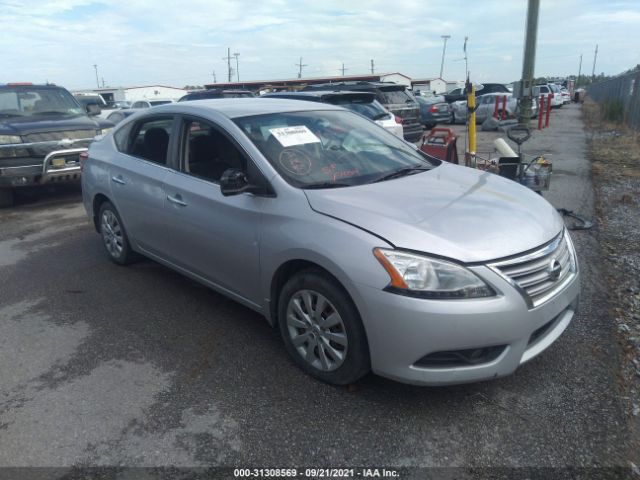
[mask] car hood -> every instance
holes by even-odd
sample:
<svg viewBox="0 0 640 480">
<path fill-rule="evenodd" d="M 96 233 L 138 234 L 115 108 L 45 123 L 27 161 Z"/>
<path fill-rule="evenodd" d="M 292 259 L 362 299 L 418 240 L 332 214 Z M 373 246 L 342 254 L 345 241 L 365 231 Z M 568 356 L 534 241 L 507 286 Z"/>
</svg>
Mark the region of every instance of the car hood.
<svg viewBox="0 0 640 480">
<path fill-rule="evenodd" d="M 43 132 L 49 132 L 73 130 L 83 130 L 96 129 L 99 125 L 93 120 L 85 115 L 63 116 L 47 115 L 49 116 L 31 116 L 6 118 L 0 119 L 0 130 L 2 133 L 22 135 Z"/>
<path fill-rule="evenodd" d="M 430 171 L 378 183 L 354 187 L 305 191 L 312 210 L 339 219 L 375 234 L 398 248 L 413 250 L 455 259 L 466 263 L 483 262 L 516 254 L 535 248 L 553 239 L 563 229 L 563 221 L 555 209 L 541 196 L 517 183 L 494 174 L 445 163 Z"/>
</svg>

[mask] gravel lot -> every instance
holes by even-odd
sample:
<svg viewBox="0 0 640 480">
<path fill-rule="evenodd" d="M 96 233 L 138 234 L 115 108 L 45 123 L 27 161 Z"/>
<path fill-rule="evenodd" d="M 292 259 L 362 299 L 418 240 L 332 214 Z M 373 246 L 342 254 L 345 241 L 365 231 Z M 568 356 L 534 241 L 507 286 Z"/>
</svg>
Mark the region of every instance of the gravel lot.
<svg viewBox="0 0 640 480">
<path fill-rule="evenodd" d="M 303 374 L 288 360 L 276 331 L 255 313 L 148 260 L 123 268 L 108 262 L 99 239 L 83 212 L 78 188 L 68 187 L 21 196 L 17 207 L 0 211 L 0 466 L 178 466 L 292 467 L 387 466 L 458 467 L 438 472 L 448 478 L 473 478 L 495 467 L 552 467 L 538 478 L 566 478 L 568 473 L 557 468 L 590 468 L 571 473 L 575 479 L 582 475 L 621 478 L 613 467 L 630 467 L 630 437 L 617 383 L 620 353 L 602 282 L 602 253 L 593 230 L 573 233 L 582 271 L 581 311 L 558 342 L 511 377 L 479 384 L 435 389 L 407 386 L 371 376 L 348 388 L 329 387 Z M 555 172 L 548 201 L 594 219 L 594 197 L 579 106 L 569 105 L 552 114 L 551 129 L 536 133 L 523 150 L 550 153 Z M 481 132 L 479 151 L 499 134 Z M 412 470 L 405 478 L 425 478 L 427 471 Z"/>
</svg>

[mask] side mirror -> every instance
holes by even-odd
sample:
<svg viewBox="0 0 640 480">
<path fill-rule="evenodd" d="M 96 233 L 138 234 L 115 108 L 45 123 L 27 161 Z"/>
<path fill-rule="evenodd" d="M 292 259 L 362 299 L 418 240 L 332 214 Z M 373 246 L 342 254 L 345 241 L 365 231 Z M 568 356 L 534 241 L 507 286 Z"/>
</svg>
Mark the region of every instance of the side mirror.
<svg viewBox="0 0 640 480">
<path fill-rule="evenodd" d="M 99 105 L 95 104 L 88 104 L 86 107 L 87 114 L 90 116 L 95 116 L 100 114 L 101 112 Z"/>
<path fill-rule="evenodd" d="M 236 195 L 248 191 L 250 187 L 246 174 L 242 171 L 234 168 L 231 168 L 224 171 L 221 177 L 220 182 L 221 193 L 226 196 Z"/>
</svg>

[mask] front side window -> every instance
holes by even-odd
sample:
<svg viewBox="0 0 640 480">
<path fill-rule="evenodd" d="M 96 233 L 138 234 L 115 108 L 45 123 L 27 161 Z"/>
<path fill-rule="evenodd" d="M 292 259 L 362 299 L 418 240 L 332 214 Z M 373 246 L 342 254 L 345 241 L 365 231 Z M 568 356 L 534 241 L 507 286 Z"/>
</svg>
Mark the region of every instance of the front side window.
<svg viewBox="0 0 640 480">
<path fill-rule="evenodd" d="M 232 168 L 246 171 L 247 162 L 245 158 L 230 140 L 216 128 L 206 122 L 198 120 L 193 120 L 185 122 L 183 148 L 183 170 L 187 173 L 200 178 L 218 183 L 224 171 Z"/>
<path fill-rule="evenodd" d="M 154 118 L 142 120 L 133 126 L 128 146 L 126 149 L 127 153 L 161 165 L 166 164 L 173 123 L 173 117 Z M 115 134 L 116 143 L 118 143 L 119 135 L 126 135 L 119 133 L 127 129 L 127 125 Z"/>
<path fill-rule="evenodd" d="M 437 160 L 431 159 L 400 139 L 366 119 L 347 111 L 307 111 L 303 112 L 280 113 L 238 118 L 235 122 L 263 154 L 271 164 L 288 183 L 300 188 L 327 188 L 360 185 L 389 179 L 430 169 L 439 164 Z"/>
</svg>

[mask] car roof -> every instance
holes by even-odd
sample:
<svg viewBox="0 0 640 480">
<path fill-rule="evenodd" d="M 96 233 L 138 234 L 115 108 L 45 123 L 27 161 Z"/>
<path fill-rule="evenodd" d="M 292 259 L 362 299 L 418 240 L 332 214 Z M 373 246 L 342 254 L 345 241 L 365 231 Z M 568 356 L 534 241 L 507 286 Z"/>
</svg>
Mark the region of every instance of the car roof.
<svg viewBox="0 0 640 480">
<path fill-rule="evenodd" d="M 216 111 L 230 118 L 236 118 L 255 115 L 304 111 L 323 110 L 344 110 L 340 107 L 325 103 L 275 98 L 268 99 L 256 98 L 223 98 L 219 99 L 206 99 L 175 103 L 153 107 L 153 111 L 157 113 L 163 112 L 170 113 L 204 113 L 211 110 Z"/>
<path fill-rule="evenodd" d="M 293 99 L 304 98 L 304 97 L 316 99 L 340 97 L 349 97 L 363 99 L 371 99 L 372 102 L 375 98 L 375 93 L 367 91 L 333 90 L 328 89 L 326 90 L 316 90 L 287 92 L 273 92 L 262 95 L 262 97 L 271 98 L 289 98 Z"/>
</svg>

